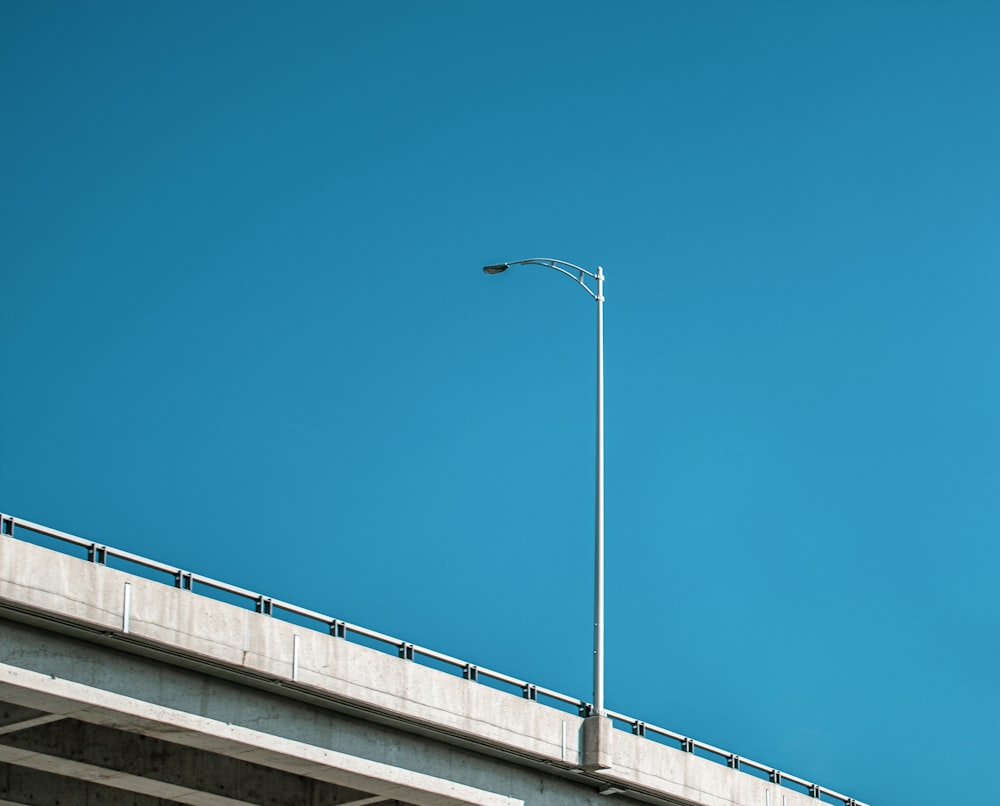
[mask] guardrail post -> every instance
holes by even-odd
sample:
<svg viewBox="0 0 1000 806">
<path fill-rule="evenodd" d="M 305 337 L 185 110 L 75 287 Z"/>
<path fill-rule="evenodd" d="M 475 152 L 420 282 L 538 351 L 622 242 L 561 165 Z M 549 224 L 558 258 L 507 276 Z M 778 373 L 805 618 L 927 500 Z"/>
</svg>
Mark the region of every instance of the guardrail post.
<svg viewBox="0 0 1000 806">
<path fill-rule="evenodd" d="M 533 701 L 537 701 L 537 686 L 527 683 L 522 686 L 523 696 L 526 699 Z"/>
<path fill-rule="evenodd" d="M 414 649 L 413 644 L 404 642 L 398 646 L 399 657 L 406 660 L 413 660 L 414 656 Z"/>
<path fill-rule="evenodd" d="M 0 515 L 0 535 L 13 536 L 14 530 L 14 521 L 12 517 L 4 515 Z"/>
<path fill-rule="evenodd" d="M 776 769 L 772 769 L 769 774 L 769 778 L 771 782 L 780 785 L 782 780 L 782 773 Z"/>
<path fill-rule="evenodd" d="M 819 785 L 815 784 L 809 784 L 808 788 L 809 794 L 812 797 L 818 799 L 820 798 L 820 789 Z"/>
<path fill-rule="evenodd" d="M 694 743 L 692 739 L 688 738 L 683 738 L 681 741 L 681 750 L 690 753 L 694 753 Z"/>
<path fill-rule="evenodd" d="M 727 757 L 727 764 L 731 769 L 738 770 L 740 769 L 740 759 L 738 755 L 732 754 Z"/>
<path fill-rule="evenodd" d="M 472 664 L 465 664 L 463 668 L 463 678 L 474 682 L 478 682 L 478 667 Z"/>
<path fill-rule="evenodd" d="M 346 627 L 345 622 L 334 619 L 330 623 L 329 627 L 330 635 L 337 638 L 346 638 Z"/>
<path fill-rule="evenodd" d="M 584 702 L 581 702 L 578 707 L 578 715 L 585 718 L 594 715 L 594 708 L 592 704 Z"/>
<path fill-rule="evenodd" d="M 268 597 L 262 595 L 257 598 L 255 603 L 256 607 L 256 612 L 268 616 L 272 615 L 272 600 Z"/>
<path fill-rule="evenodd" d="M 633 735 L 640 736 L 646 736 L 645 723 L 638 720 L 632 723 L 632 731 Z"/>
<path fill-rule="evenodd" d="M 193 581 L 192 578 L 193 575 L 189 572 L 179 570 L 174 573 L 175 587 L 186 590 L 192 590 Z"/>
<path fill-rule="evenodd" d="M 107 557 L 107 549 L 105 546 L 93 543 L 88 546 L 88 561 L 99 564 L 106 565 Z"/>
</svg>

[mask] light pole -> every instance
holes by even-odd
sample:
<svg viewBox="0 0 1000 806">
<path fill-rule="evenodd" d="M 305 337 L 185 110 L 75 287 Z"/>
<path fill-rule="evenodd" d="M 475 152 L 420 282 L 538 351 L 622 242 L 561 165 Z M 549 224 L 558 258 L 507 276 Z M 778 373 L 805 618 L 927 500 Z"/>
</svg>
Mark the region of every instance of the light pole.
<svg viewBox="0 0 1000 806">
<path fill-rule="evenodd" d="M 569 277 L 579 284 L 597 303 L 596 474 L 595 539 L 594 626 L 594 658 L 593 675 L 595 716 L 605 716 L 604 695 L 604 361 L 603 338 L 604 275 L 601 266 L 594 273 L 568 262 L 547 258 L 530 258 L 503 263 L 487 265 L 482 270 L 488 275 L 500 274 L 515 265 L 536 265 L 553 269 Z M 594 280 L 596 288 L 592 289 L 586 284 L 585 277 Z"/>
</svg>

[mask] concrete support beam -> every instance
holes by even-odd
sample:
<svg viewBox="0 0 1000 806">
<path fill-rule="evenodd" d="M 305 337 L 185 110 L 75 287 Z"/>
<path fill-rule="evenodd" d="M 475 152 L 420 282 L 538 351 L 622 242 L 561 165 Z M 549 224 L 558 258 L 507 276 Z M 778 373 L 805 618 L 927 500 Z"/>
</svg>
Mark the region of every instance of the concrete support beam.
<svg viewBox="0 0 1000 806">
<path fill-rule="evenodd" d="M 175 806 L 170 802 L 157 798 L 113 789 L 91 781 L 85 781 L 58 775 L 45 771 L 0 762 L 0 806 L 38 806 L 43 803 L 75 805 L 80 804 L 99 804 L 103 806 Z"/>
<path fill-rule="evenodd" d="M 359 801 L 373 803 L 383 799 L 364 792 L 271 769 L 243 761 L 108 727 L 65 718 L 59 725 L 43 725 L 0 737 L 0 760 L 24 766 L 88 780 L 100 781 L 107 786 L 195 806 L 230 806 L 237 803 L 258 806 L 324 806 Z"/>
<path fill-rule="evenodd" d="M 62 716 L 47 713 L 33 709 L 20 707 L 13 704 L 0 702 L 0 735 L 14 732 L 60 720 Z"/>
<path fill-rule="evenodd" d="M 196 791 L 189 787 L 163 783 L 93 765 L 56 758 L 39 753 L 31 753 L 0 745 L 0 760 L 14 765 L 44 772 L 52 772 L 63 777 L 96 783 L 131 794 L 139 794 L 189 806 L 247 806 L 247 802 Z"/>
<path fill-rule="evenodd" d="M 324 782 L 416 806 L 523 806 L 522 800 L 448 780 L 366 759 L 155 705 L 48 675 L 0 664 L 0 699 L 27 708 L 33 708 L 94 725 L 137 734 Z M 180 803 L 208 803 L 213 806 L 221 802 L 191 800 L 195 793 L 178 793 L 172 784 L 161 783 L 122 772 L 112 778 L 90 769 L 90 763 L 73 759 L 57 760 L 70 775 L 113 785 L 117 780 L 139 792 L 161 796 Z M 53 756 L 0 743 L 0 761 L 52 771 Z M 151 784 L 161 785 L 161 789 L 150 788 Z"/>
</svg>

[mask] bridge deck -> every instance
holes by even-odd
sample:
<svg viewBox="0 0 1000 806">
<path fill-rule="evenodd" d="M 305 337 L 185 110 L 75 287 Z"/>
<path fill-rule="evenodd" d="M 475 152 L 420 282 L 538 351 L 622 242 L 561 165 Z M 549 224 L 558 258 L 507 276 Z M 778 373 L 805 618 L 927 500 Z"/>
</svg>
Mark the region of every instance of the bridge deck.
<svg viewBox="0 0 1000 806">
<path fill-rule="evenodd" d="M 62 795 L 62 802 L 124 804 L 413 804 L 417 806 L 548 804 L 607 804 L 609 800 L 692 806 L 808 806 L 832 799 L 827 790 L 811 789 L 812 796 L 632 733 L 601 731 L 603 764 L 586 763 L 595 721 L 539 702 L 526 687 L 523 698 L 476 683 L 474 667 L 466 668 L 466 679 L 413 662 L 405 643 L 396 657 L 329 635 L 259 613 L 141 577 L 0 535 L 0 803 L 38 803 L 37 792 Z"/>
</svg>

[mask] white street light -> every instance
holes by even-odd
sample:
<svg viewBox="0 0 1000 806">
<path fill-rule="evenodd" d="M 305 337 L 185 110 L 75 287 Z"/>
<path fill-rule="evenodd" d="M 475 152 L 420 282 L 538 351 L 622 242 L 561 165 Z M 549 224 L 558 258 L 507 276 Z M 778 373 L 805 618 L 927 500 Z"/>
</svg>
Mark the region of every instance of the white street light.
<svg viewBox="0 0 1000 806">
<path fill-rule="evenodd" d="M 573 264 L 551 258 L 530 258 L 522 260 L 484 266 L 482 271 L 491 275 L 502 273 L 513 265 L 537 265 L 553 269 L 575 280 L 597 302 L 597 346 L 596 469 L 595 554 L 594 614 L 594 711 L 597 716 L 605 716 L 604 695 L 604 371 L 603 336 L 604 276 L 601 266 L 594 273 Z M 585 277 L 595 281 L 596 288 L 592 289 L 586 284 Z"/>
</svg>

